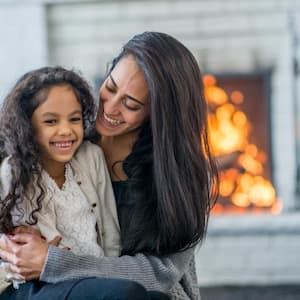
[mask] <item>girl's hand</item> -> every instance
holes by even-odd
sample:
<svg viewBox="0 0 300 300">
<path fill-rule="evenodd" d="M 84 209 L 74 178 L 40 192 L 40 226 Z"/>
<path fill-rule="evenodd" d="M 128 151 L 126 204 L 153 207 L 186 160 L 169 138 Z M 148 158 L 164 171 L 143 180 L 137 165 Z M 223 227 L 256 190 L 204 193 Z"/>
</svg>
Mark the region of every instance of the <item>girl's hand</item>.
<svg viewBox="0 0 300 300">
<path fill-rule="evenodd" d="M 41 273 L 47 256 L 49 244 L 56 246 L 58 245 L 61 238 L 57 236 L 52 242 L 48 243 L 42 238 L 38 234 L 24 233 L 18 233 L 12 236 L 10 235 L 2 235 L 0 239 L 0 257 L 11 264 L 10 268 L 12 272 L 14 272 L 22 276 L 27 280 L 38 279 Z"/>
</svg>

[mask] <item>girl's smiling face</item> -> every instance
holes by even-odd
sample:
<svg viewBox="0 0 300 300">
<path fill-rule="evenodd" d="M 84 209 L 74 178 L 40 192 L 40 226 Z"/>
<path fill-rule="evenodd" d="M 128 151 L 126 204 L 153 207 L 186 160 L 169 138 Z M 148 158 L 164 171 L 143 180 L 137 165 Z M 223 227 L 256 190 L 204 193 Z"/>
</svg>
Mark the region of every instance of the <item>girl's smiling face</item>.
<svg viewBox="0 0 300 300">
<path fill-rule="evenodd" d="M 144 75 L 138 66 L 133 56 L 126 56 L 120 60 L 104 82 L 100 89 L 99 96 L 99 108 L 96 123 L 96 130 L 103 136 L 112 136 L 136 134 L 137 129 L 141 127 L 141 126 L 149 116 L 148 87 Z"/>
<path fill-rule="evenodd" d="M 83 130 L 82 107 L 70 85 L 62 85 L 54 86 L 49 90 L 48 95 L 45 101 L 37 107 L 32 116 L 32 124 L 35 131 L 36 142 L 38 143 L 41 155 L 41 163 L 46 171 L 52 170 L 57 167 L 64 167 L 65 163 L 71 160 L 83 140 Z"/>
</svg>

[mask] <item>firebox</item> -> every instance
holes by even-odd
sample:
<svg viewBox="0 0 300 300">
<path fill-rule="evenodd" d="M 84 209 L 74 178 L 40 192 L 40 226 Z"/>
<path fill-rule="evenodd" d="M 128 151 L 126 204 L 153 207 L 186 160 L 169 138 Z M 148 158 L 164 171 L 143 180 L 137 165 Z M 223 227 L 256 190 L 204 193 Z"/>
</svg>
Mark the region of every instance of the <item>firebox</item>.
<svg viewBox="0 0 300 300">
<path fill-rule="evenodd" d="M 213 210 L 213 214 L 234 213 L 256 213 L 267 212 L 276 214 L 281 211 L 282 205 L 276 197 L 275 189 L 273 185 L 272 170 L 271 136 L 270 131 L 270 90 L 269 86 L 270 80 L 270 71 L 248 74 L 204 75 L 205 96 L 208 103 L 209 113 L 209 138 L 212 151 L 217 160 L 220 174 L 220 198 Z"/>
<path fill-rule="evenodd" d="M 296 158 L 293 148 L 293 103 L 298 100 L 292 92 L 293 80 L 286 72 L 279 73 L 278 68 L 270 72 L 250 72 L 246 74 L 217 74 L 204 76 L 205 91 L 209 112 L 209 139 L 212 151 L 217 160 L 220 173 L 220 197 L 211 215 L 208 226 L 208 232 L 205 242 L 196 250 L 196 265 L 199 285 L 202 287 L 268 285 L 291 285 L 300 283 L 300 239 L 300 215 L 296 205 L 299 200 L 294 195 L 294 176 Z M 284 78 L 289 89 L 281 89 Z"/>
</svg>

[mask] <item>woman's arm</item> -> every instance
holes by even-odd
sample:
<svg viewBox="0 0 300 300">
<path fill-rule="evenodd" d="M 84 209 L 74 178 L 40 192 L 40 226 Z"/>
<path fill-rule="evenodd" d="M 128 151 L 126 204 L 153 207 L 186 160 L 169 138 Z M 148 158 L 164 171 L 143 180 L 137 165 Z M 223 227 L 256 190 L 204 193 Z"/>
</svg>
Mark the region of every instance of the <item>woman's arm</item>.
<svg viewBox="0 0 300 300">
<path fill-rule="evenodd" d="M 53 283 L 69 279 L 94 276 L 104 278 L 121 278 L 136 281 L 143 285 L 147 290 L 153 290 L 168 291 L 175 283 L 179 281 L 185 272 L 194 252 L 192 248 L 184 252 L 162 257 L 147 255 L 140 253 L 133 256 L 109 257 L 96 258 L 89 256 L 78 256 L 70 252 L 54 247 L 50 246 L 45 264 L 40 279 L 44 281 Z"/>
<path fill-rule="evenodd" d="M 194 254 L 194 250 L 190 249 L 180 253 L 162 257 L 141 254 L 137 254 L 133 256 L 111 257 L 104 257 L 98 258 L 91 256 L 78 256 L 69 251 L 53 246 L 47 247 L 45 241 L 36 237 L 31 237 L 27 234 L 18 234 L 13 237 L 15 242 L 3 243 L 2 238 L 0 241 L 0 255 L 5 259 L 14 264 L 13 271 L 24 276 L 27 280 L 39 277 L 41 281 L 53 283 L 76 278 L 92 277 L 93 276 L 104 278 L 122 278 L 131 280 L 141 283 L 147 290 L 158 290 L 166 292 L 177 282 L 179 281 L 185 272 L 191 259 Z"/>
</svg>

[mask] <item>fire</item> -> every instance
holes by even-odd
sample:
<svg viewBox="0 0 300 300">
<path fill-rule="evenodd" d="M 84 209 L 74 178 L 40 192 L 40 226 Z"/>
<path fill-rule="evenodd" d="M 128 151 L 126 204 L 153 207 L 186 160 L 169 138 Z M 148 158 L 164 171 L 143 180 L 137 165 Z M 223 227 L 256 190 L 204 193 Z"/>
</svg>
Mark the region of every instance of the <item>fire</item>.
<svg viewBox="0 0 300 300">
<path fill-rule="evenodd" d="M 249 125 L 247 121 L 246 117 L 243 112 L 237 111 L 233 105 L 229 103 L 225 103 L 217 108 L 214 114 L 210 112 L 209 117 L 210 131 L 209 135 L 213 153 L 215 155 L 220 155 L 230 153 L 234 151 L 239 151 L 243 150 L 246 146 L 247 137 L 249 132 Z"/>
<path fill-rule="evenodd" d="M 282 207 L 276 196 L 275 190 L 271 182 L 267 179 L 263 177 L 264 171 L 264 165 L 267 160 L 267 155 L 254 144 L 249 143 L 249 135 L 251 131 L 251 125 L 245 113 L 237 107 L 244 101 L 244 95 L 239 91 L 232 92 L 230 96 L 221 88 L 216 85 L 216 78 L 210 75 L 204 76 L 205 96 L 209 106 L 210 110 L 208 119 L 209 123 L 209 138 L 212 152 L 218 159 L 229 155 L 236 154 L 236 158 L 229 167 L 222 168 L 220 175 L 220 184 L 219 191 L 222 199 L 230 199 L 230 203 L 224 204 L 218 203 L 213 210 L 213 213 L 233 212 L 238 213 L 248 211 L 258 212 L 266 210 L 266 209 L 272 213 L 280 213 Z"/>
</svg>

